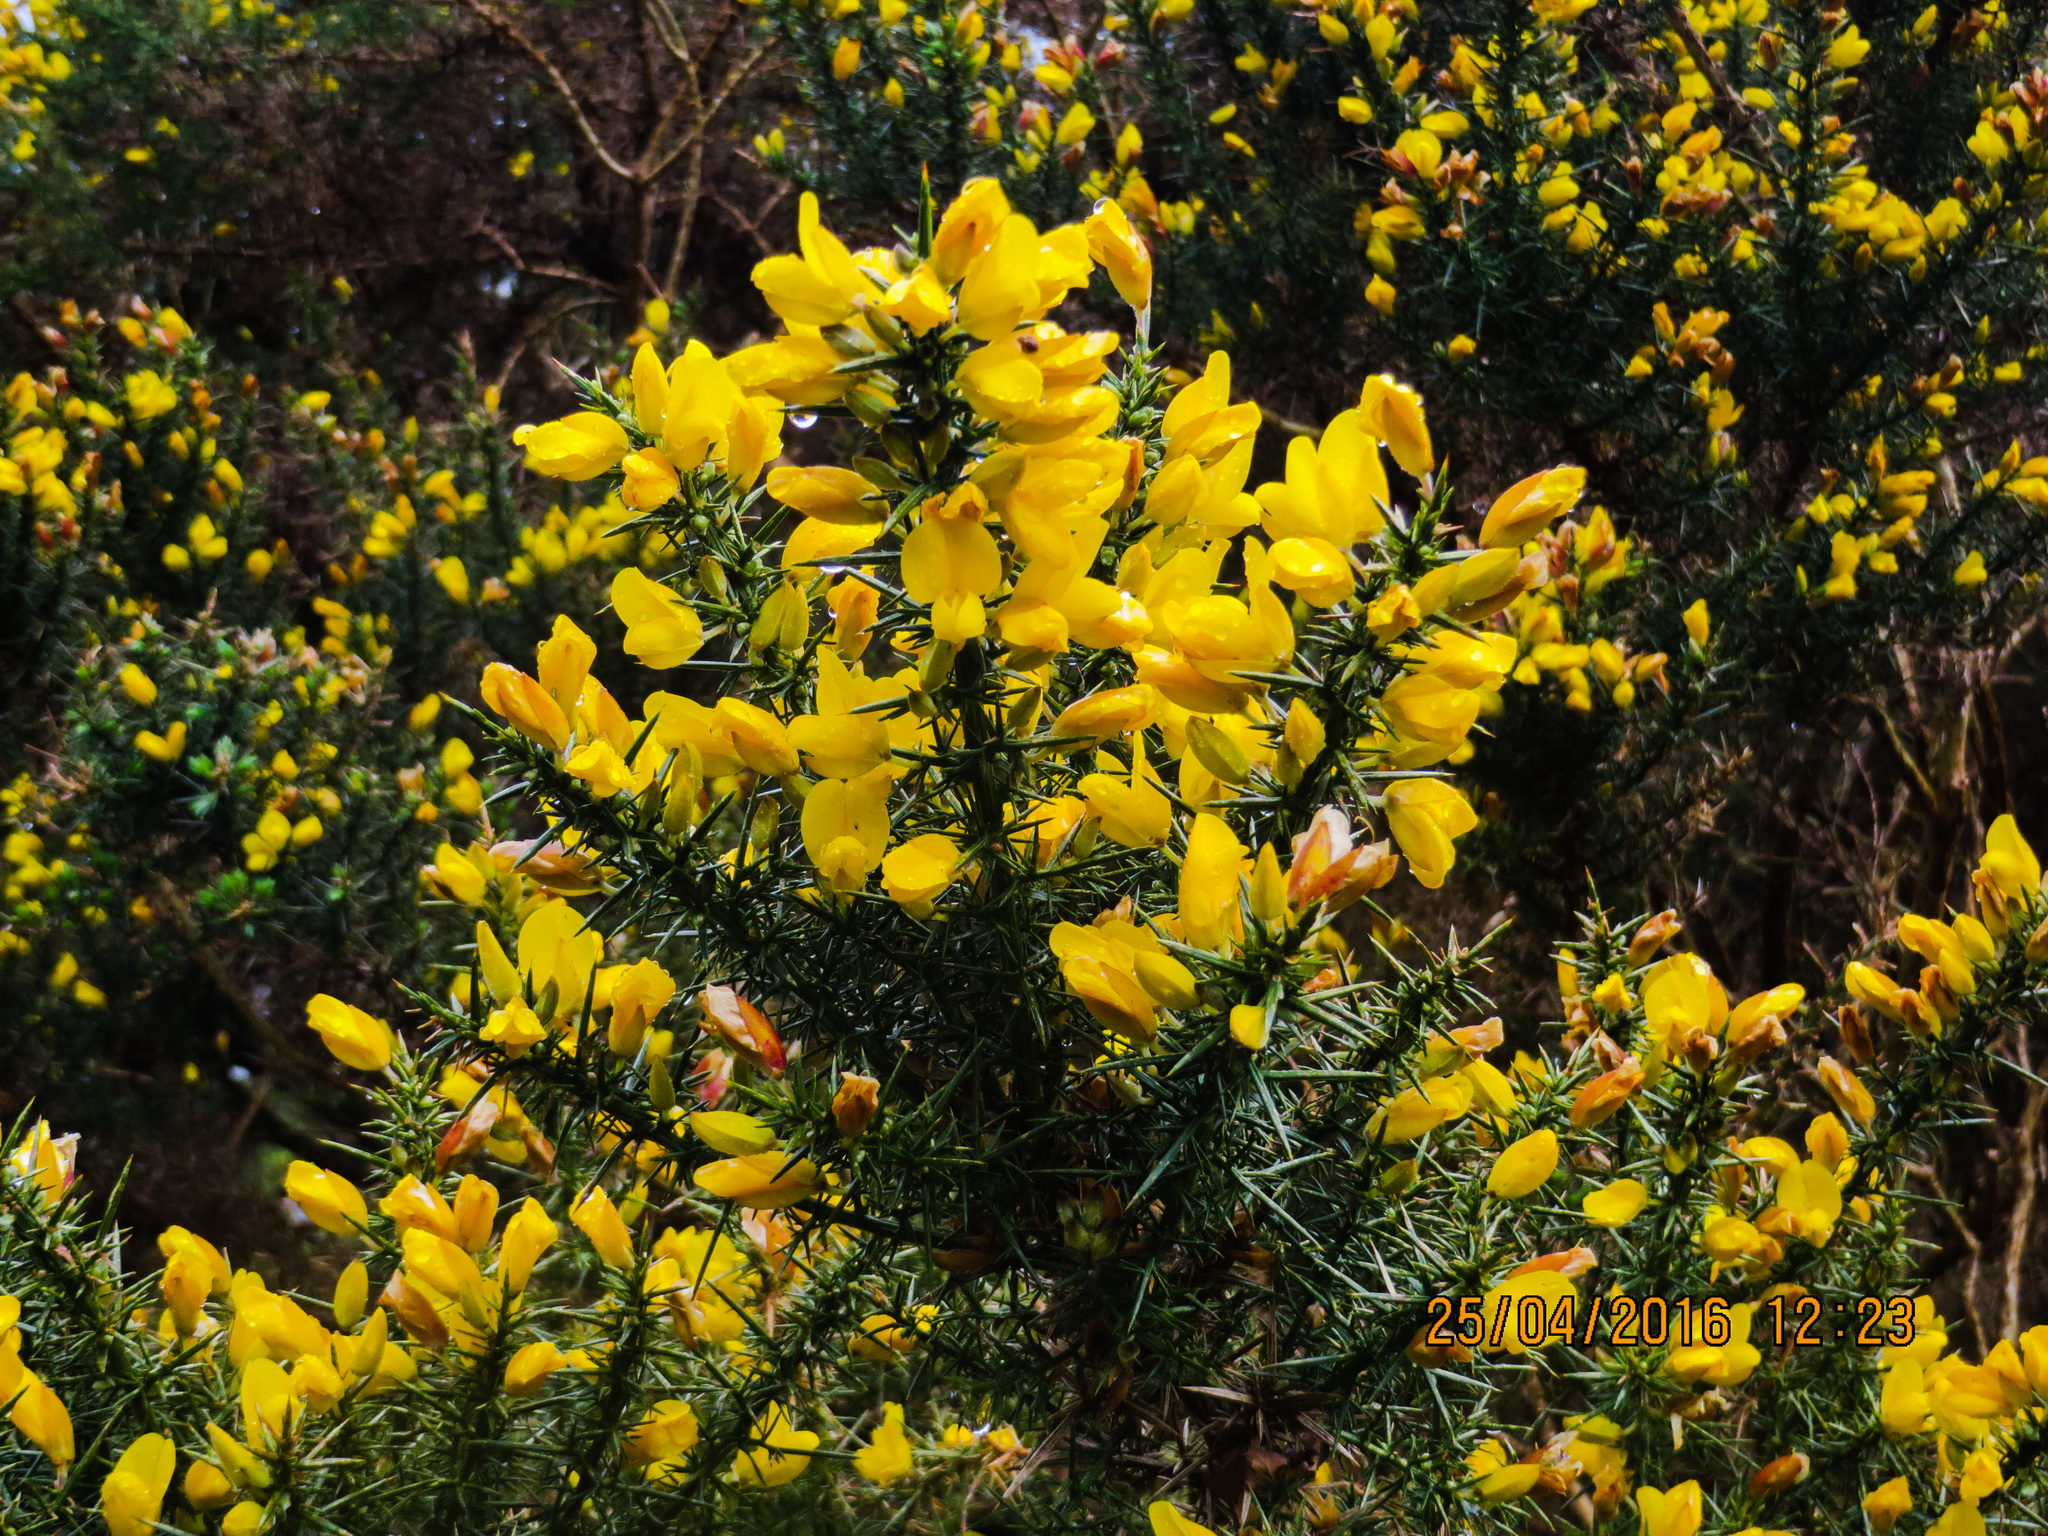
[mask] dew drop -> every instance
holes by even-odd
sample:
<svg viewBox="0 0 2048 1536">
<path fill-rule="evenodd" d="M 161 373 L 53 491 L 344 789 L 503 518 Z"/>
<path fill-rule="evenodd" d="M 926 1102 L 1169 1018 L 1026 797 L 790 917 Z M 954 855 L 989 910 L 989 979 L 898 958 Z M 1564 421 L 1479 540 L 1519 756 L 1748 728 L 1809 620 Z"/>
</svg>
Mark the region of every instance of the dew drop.
<svg viewBox="0 0 2048 1536">
<path fill-rule="evenodd" d="M 816 413 L 806 411 L 793 413 L 787 418 L 788 424 L 792 429 L 799 431 L 808 430 L 816 424 L 818 418 Z"/>
</svg>

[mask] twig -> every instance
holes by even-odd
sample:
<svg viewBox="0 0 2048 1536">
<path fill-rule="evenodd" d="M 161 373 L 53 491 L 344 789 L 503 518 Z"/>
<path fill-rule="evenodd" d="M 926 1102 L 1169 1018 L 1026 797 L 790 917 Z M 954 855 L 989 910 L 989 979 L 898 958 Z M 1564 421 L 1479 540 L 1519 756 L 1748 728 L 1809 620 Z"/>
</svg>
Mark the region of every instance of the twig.
<svg viewBox="0 0 2048 1536">
<path fill-rule="evenodd" d="M 2017 1168 L 2019 1184 L 2011 1213 L 2004 1267 L 2005 1291 L 2003 1317 L 2003 1338 L 2016 1339 L 2020 1330 L 2022 1286 L 2038 1187 L 2040 1150 L 2040 1131 L 2044 1112 L 2048 1112 L 2048 1090 L 2037 1083 L 2027 1088 L 2018 1127 Z M 2021 1032 L 2018 1047 L 2021 1069 L 2031 1071 L 2030 1053 L 2025 1032 Z"/>
<path fill-rule="evenodd" d="M 1931 1162 L 1924 1167 L 1916 1169 L 1932 1188 L 1960 1235 L 1971 1257 L 1971 1262 L 1964 1288 L 1964 1307 L 1976 1336 L 1979 1352 L 1989 1347 L 1991 1336 L 1985 1327 L 1977 1305 L 1976 1295 L 1982 1263 L 1982 1243 L 1965 1221 L 1959 1204 L 1950 1196 Z"/>
<path fill-rule="evenodd" d="M 605 166 L 623 179 L 636 180 L 635 172 L 615 157 L 602 141 L 590 121 L 580 100 L 564 75 L 544 51 L 524 34 L 513 21 L 484 0 L 462 0 L 463 4 L 481 19 L 502 33 L 524 52 L 546 76 L 567 107 L 584 139 Z"/>
</svg>

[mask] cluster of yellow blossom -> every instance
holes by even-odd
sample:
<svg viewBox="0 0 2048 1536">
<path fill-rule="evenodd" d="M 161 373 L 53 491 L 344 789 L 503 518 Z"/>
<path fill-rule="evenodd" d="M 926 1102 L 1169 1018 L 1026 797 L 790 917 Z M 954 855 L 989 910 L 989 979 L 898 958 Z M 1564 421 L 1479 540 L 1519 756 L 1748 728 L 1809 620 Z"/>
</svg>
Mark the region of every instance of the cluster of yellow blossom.
<svg viewBox="0 0 2048 1536">
<path fill-rule="evenodd" d="M 1979 915 L 1956 911 L 1945 921 L 1908 913 L 1897 924 L 1897 941 L 1923 959 L 1917 987 L 1905 987 L 1868 961 L 1850 962 L 1842 983 L 1852 998 L 1924 1040 L 1940 1036 L 1959 1019 L 1964 1001 L 1978 990 L 1980 974 L 1998 968 L 2009 939 L 2017 942 L 2028 965 L 2048 963 L 2048 912 L 2043 912 L 2042 866 L 2010 815 L 2001 815 L 1988 830 L 1984 854 L 1971 878 Z"/>
<path fill-rule="evenodd" d="M 345 791 L 360 790 L 360 770 L 340 763 L 340 748 L 323 733 L 323 720 L 344 704 L 365 704 L 374 665 L 349 648 L 352 615 L 325 598 L 314 600 L 330 632 L 316 652 L 300 630 L 288 631 L 279 643 L 266 636 L 244 636 L 234 659 L 207 670 L 179 663 L 170 698 L 138 659 L 123 662 L 109 688 L 144 714 L 131 742 L 143 757 L 174 768 L 184 761 L 193 745 L 188 719 L 204 730 L 223 724 L 244 730 L 249 755 L 233 775 L 234 786 L 261 803 L 253 828 L 240 838 L 248 870 L 261 874 L 322 838 L 324 821 L 343 812 Z M 470 771 L 475 754 L 459 737 L 448 737 L 438 756 L 439 796 L 453 810 L 472 817 L 482 810 L 482 786 Z M 417 819 L 430 822 L 439 815 L 424 766 L 397 769 L 397 786 Z M 234 694 L 222 699 L 223 683 L 282 684 L 258 710 L 237 716 Z M 162 631 L 149 620 L 138 618 L 125 637 L 126 655 L 161 651 Z M 297 753 L 284 746 L 262 755 L 288 717 Z M 415 712 L 414 729 L 430 729 L 438 708 Z M 376 643 L 367 624 L 358 640 Z M 217 716 L 223 704 L 231 713 L 225 722 Z"/>
<path fill-rule="evenodd" d="M 251 874 L 278 874 L 340 826 L 351 827 L 366 815 L 433 823 L 445 808 L 464 816 L 480 814 L 484 788 L 472 772 L 474 753 L 458 735 L 445 738 L 433 760 L 386 771 L 348 758 L 343 746 L 360 736 L 373 674 L 370 665 L 344 647 L 325 655 L 307 645 L 304 633 L 203 635 L 193 645 L 140 610 L 103 650 L 101 680 L 78 703 L 107 741 L 133 750 L 122 766 L 122 781 L 177 794 L 210 793 L 238 843 L 240 866 Z M 175 863 L 140 869 L 113 859 L 95 831 L 96 803 L 64 782 L 41 787 L 25 776 L 0 796 L 6 831 L 0 844 L 1 958 L 35 968 L 32 985 L 87 1009 L 105 1008 L 112 974 L 132 968 L 131 954 L 168 905 L 182 912 Z M 407 721 L 415 733 L 432 730 L 439 697 L 431 696 Z M 212 781 L 210 790 L 195 790 L 198 775 Z"/>
<path fill-rule="evenodd" d="M 661 534 L 639 537 L 619 530 L 634 519 L 637 510 L 615 493 L 594 504 L 551 505 L 533 521 L 523 521 L 508 532 L 485 520 L 493 492 L 462 482 L 474 466 L 426 468 L 418 418 L 407 417 L 393 440 L 379 427 L 343 426 L 329 410 L 334 398 L 325 390 L 299 396 L 293 414 L 314 427 L 316 437 L 355 458 L 375 464 L 389 492 L 389 506 L 375 508 L 360 494 L 345 498 L 348 511 L 365 528 L 356 553 L 346 562 L 331 562 L 326 571 L 335 590 L 392 578 L 392 565 L 415 561 L 456 609 L 502 604 L 579 565 L 612 566 L 637 559 L 651 566 L 660 562 L 672 546 Z M 499 392 L 493 387 L 483 390 L 479 404 L 486 419 L 495 416 Z M 373 371 L 366 371 L 362 381 L 374 390 L 382 384 Z M 501 547 L 509 537 L 517 548 Z"/>
<path fill-rule="evenodd" d="M 216 564 L 229 554 L 229 541 L 216 521 L 243 496 L 244 480 L 236 466 L 218 451 L 215 435 L 224 423 L 206 386 L 195 381 L 182 395 L 163 371 L 145 365 L 121 379 L 118 400 L 126 413 L 76 390 L 63 373 L 41 381 L 24 372 L 14 375 L 3 392 L 13 430 L 0 465 L 0 495 L 28 496 L 42 517 L 35 526 L 39 544 L 46 553 L 79 546 L 81 498 L 118 522 L 127 510 L 120 468 L 142 472 L 160 452 L 180 466 L 195 465 L 205 472 L 195 478 L 180 472 L 199 508 L 182 517 L 177 539 L 160 546 L 164 569 L 176 574 Z M 174 308 L 151 309 L 137 301 L 115 327 L 137 352 L 175 354 L 193 334 Z M 59 307 L 64 329 L 50 333 L 61 344 L 68 332 L 93 331 L 104 323 L 96 311 L 83 315 L 67 300 Z M 249 552 L 249 575 L 260 582 L 271 570 L 273 555 L 257 548 Z M 169 516 L 159 506 L 149 505 L 149 517 Z M 166 504 L 178 498 L 161 492 L 155 500 Z"/>
<path fill-rule="evenodd" d="M 69 56 L 49 43 L 68 34 L 50 0 L 34 0 L 0 17 L 0 107 L 19 124 L 7 148 L 12 161 L 18 164 L 34 161 L 39 146 L 36 129 L 47 108 L 44 99 L 51 84 L 67 80 L 73 71 Z"/>
<path fill-rule="evenodd" d="M 360 1376 L 374 1340 L 379 1385 L 409 1381 L 428 1357 L 479 1358 L 495 1345 L 504 1358 L 502 1390 L 513 1399 L 537 1396 L 557 1370 L 600 1371 L 608 1346 L 600 1335 L 540 1338 L 509 1348 L 534 1266 L 562 1234 L 537 1201 L 528 1199 L 494 1236 L 500 1196 L 485 1179 L 462 1174 L 450 1199 L 441 1186 L 482 1151 L 510 1163 L 554 1156 L 504 1087 L 481 1091 L 488 1066 L 448 1067 L 440 1091 L 462 1111 L 439 1145 L 436 1181 L 404 1176 L 375 1206 L 394 1226 L 403 1261 L 362 1327 L 366 1273 L 353 1263 L 336 1286 L 335 1319 L 356 1337 L 323 1332 L 291 1302 L 264 1293 L 253 1277 L 215 1275 L 243 1325 L 290 1366 L 287 1395 L 317 1413 L 335 1409 L 329 1373 L 349 1351 Z M 769 1123 L 751 1114 L 717 1107 L 736 1059 L 758 1069 L 757 1088 L 775 1092 L 790 1061 L 772 1021 L 729 988 L 708 987 L 697 1000 L 698 1023 L 709 1049 L 697 1067 L 699 1109 L 671 1108 L 666 1121 L 723 1156 L 694 1169 L 690 1182 L 702 1195 L 739 1206 L 735 1227 L 657 1227 L 656 1211 L 674 1208 L 676 1171 L 670 1154 L 655 1142 L 601 1141 L 637 1178 L 618 1199 L 593 1183 L 571 1200 L 568 1215 L 602 1266 L 634 1279 L 649 1315 L 665 1315 L 679 1341 L 711 1353 L 734 1381 L 747 1379 L 748 1340 L 804 1286 L 843 1234 L 800 1235 L 777 1212 L 802 1201 L 831 1200 L 829 1181 L 812 1162 L 785 1152 Z M 491 1009 L 483 1040 L 517 1058 L 537 1048 L 571 1054 L 599 1042 L 621 1057 L 664 1061 L 676 1048 L 670 1032 L 647 1029 L 673 997 L 674 981 L 653 961 L 603 967 L 604 943 L 562 899 L 535 888 L 525 901 L 514 960 L 483 921 L 476 932 Z M 736 1455 L 728 1476 L 736 1487 L 778 1487 L 805 1472 L 820 1436 L 795 1426 L 788 1407 L 774 1402 L 755 1415 L 749 1445 Z M 701 1435 L 697 1411 L 679 1398 L 654 1403 L 624 1435 L 624 1461 L 650 1481 L 682 1481 Z M 407 1066 L 403 1045 L 385 1021 L 325 995 L 310 1003 L 307 1019 L 339 1061 L 364 1072 Z M 286 1191 L 316 1226 L 346 1238 L 369 1234 L 370 1200 L 342 1176 L 300 1161 L 287 1174 Z M 848 1360 L 886 1365 L 916 1350 L 939 1318 L 930 1303 L 866 1315 L 846 1340 Z M 910 1475 L 914 1455 L 900 1404 L 890 1404 L 853 1468 L 882 1486 Z M 864 1134 L 878 1109 L 878 1081 L 848 1072 L 830 1108 L 839 1133 L 850 1140 Z M 175 1257 L 164 1281 L 167 1322 L 182 1338 L 204 1329 L 205 1285 L 173 1276 Z M 973 1432 L 954 1426 L 939 1439 L 939 1449 L 1020 1453 L 1014 1431 Z M 248 1439 L 254 1460 L 224 1450 L 226 1475 L 259 1474 L 268 1448 Z M 501 882 L 512 883 L 511 865 L 448 852 L 442 867 L 493 865 Z M 392 1321 L 403 1326 L 411 1353 L 389 1340 Z"/>
<path fill-rule="evenodd" d="M 1806 1125 L 1804 1154 L 1776 1135 L 1732 1138 L 1712 1169 L 1713 1194 L 1695 1238 L 1716 1289 L 1759 1287 L 1725 1306 L 1719 1337 L 1684 1339 L 1646 1353 L 1645 1364 L 1686 1391 L 1708 1393 L 1744 1384 L 1764 1362 L 1753 1334 L 1763 1313 L 1776 1316 L 1776 1344 L 1784 1346 L 1807 1287 L 1779 1277 L 1790 1241 L 1825 1250 L 1842 1220 L 1870 1223 L 1883 1203 L 1882 1187 L 1860 1180 L 1850 1134 L 1870 1130 L 1879 1106 L 1858 1072 L 1878 1057 L 1870 1022 L 1852 1002 L 1835 1017 L 1848 1062 L 1821 1054 L 1815 1075 L 1837 1107 Z M 1577 1090 L 1568 1117 L 1577 1131 L 1596 1126 L 1675 1069 L 1698 1072 L 1724 1087 L 1761 1053 L 1786 1040 L 1785 1025 L 1802 1006 L 1804 989 L 1787 983 L 1731 1006 L 1708 966 L 1683 953 L 1639 969 L 1679 927 L 1668 912 L 1638 929 L 1622 969 L 1587 989 L 1574 954 L 1558 962 L 1573 1041 L 1604 1070 Z M 1932 1528 L 1957 1536 L 1985 1530 L 1976 1505 L 2003 1485 L 2002 1459 L 2018 1426 L 2048 1403 L 2048 1327 L 1991 1346 L 1980 1364 L 1946 1353 L 1947 1326 L 1925 1295 L 1911 1299 L 1909 1330 L 1903 1298 L 1888 1304 L 1878 1360 L 1883 1372 L 1877 1420 L 1893 1438 L 1934 1434 L 1938 1475 L 1954 1498 Z M 1918 990 L 1902 988 L 1867 963 L 1851 962 L 1845 984 L 1852 997 L 1926 1041 L 1955 1026 L 1964 1000 L 2015 951 L 2026 966 L 2048 965 L 2048 901 L 2038 860 L 2008 815 L 1993 824 L 1973 880 L 1978 915 L 1955 913 L 1945 923 L 1910 914 L 1899 922 L 1899 941 L 1926 959 Z M 1476 1498 L 1502 1504 L 1541 1491 L 1567 1495 L 1582 1474 L 1590 1478 L 1596 1510 L 1611 1514 L 1629 1489 L 1619 1430 L 1609 1422 L 1566 1419 L 1564 1429 L 1522 1455 L 1502 1439 L 1487 1439 L 1467 1458 Z M 1541 1129 L 1501 1149 L 1486 1183 L 1489 1195 L 1520 1199 L 1548 1181 L 1558 1166 L 1558 1139 Z M 1688 1483 L 1670 1490 L 1638 1489 L 1644 1529 L 1688 1534 L 1700 1529 L 1700 1487 Z M 1585 1195 L 1585 1219 L 1594 1229 L 1625 1226 L 1653 1203 L 1648 1187 L 1631 1177 Z M 1409 1122 L 1388 1131 L 1449 1122 L 1462 1112 L 1470 1090 L 1440 1076 L 1404 1093 Z M 1567 1277 L 1596 1263 L 1591 1248 L 1526 1262 L 1485 1297 L 1485 1318 L 1543 1265 Z M 1912 1483 L 1900 1476 L 1872 1489 L 1862 1504 L 1876 1529 L 1886 1531 L 1914 1505 Z M 1752 1500 L 1780 1491 L 1806 1476 L 1804 1456 L 1790 1453 L 1760 1470 L 1748 1486 Z M 1471 1359 L 1465 1344 L 1441 1347 L 1423 1330 L 1409 1346 L 1410 1357 L 1432 1366 Z M 1699 1159 L 1699 1148 L 1665 1147 L 1663 1165 L 1674 1175 Z M 1487 1348 L 1514 1350 L 1517 1324 L 1487 1333 Z M 1628 1051 L 1607 1033 L 1640 1016 Z M 1540 1065 L 1518 1062 L 1517 1076 L 1540 1082 Z"/>
<path fill-rule="evenodd" d="M 1011 732 L 1028 735 L 1065 681 L 1055 663 L 1078 649 L 1127 652 L 1130 681 L 1067 699 L 1044 739 L 1093 758 L 1093 770 L 1014 811 L 1011 839 L 1043 863 L 1084 851 L 1098 837 L 1135 849 L 1186 839 L 1173 941 L 1222 952 L 1242 942 L 1239 879 L 1251 877 L 1250 921 L 1282 925 L 1391 879 L 1399 862 L 1385 843 L 1359 848 L 1341 812 L 1324 811 L 1282 875 L 1279 851 L 1242 849 L 1220 810 L 1257 776 L 1291 786 L 1330 749 L 1398 776 L 1384 790 L 1387 829 L 1421 882 L 1440 885 L 1475 815 L 1451 786 L 1415 771 L 1469 755 L 1469 732 L 1518 662 L 1516 636 L 1473 630 L 1533 591 L 1595 591 L 1626 562 L 1603 512 L 1584 530 L 1545 531 L 1579 499 L 1582 471 L 1533 474 L 1492 503 L 1474 551 L 1359 601 L 1355 547 L 1382 534 L 1390 492 L 1382 453 L 1419 478 L 1436 470 L 1421 401 L 1391 378 L 1374 378 L 1317 439 L 1290 443 L 1283 480 L 1247 489 L 1259 408 L 1231 402 L 1229 356 L 1220 353 L 1165 406 L 1152 454 L 1141 439 L 1111 437 L 1120 400 L 1101 383 L 1116 335 L 1072 335 L 1041 317 L 1101 264 L 1134 310 L 1150 303 L 1150 256 L 1115 204 L 1103 203 L 1085 224 L 1039 234 L 988 180 L 971 184 L 938 222 L 927 257 L 911 265 L 891 250 L 846 251 L 803 202 L 799 254 L 764 260 L 754 278 L 789 330 L 720 362 L 695 343 L 665 371 L 647 346 L 632 367 L 631 415 L 590 411 L 520 433 L 534 468 L 573 479 L 620 471 L 630 504 L 654 511 L 713 486 L 751 487 L 779 445 L 775 409 L 835 402 L 881 430 L 896 387 L 876 365 L 928 338 L 957 337 L 967 349 L 950 382 L 993 439 L 950 488 L 900 503 L 869 473 L 820 465 L 767 469 L 766 494 L 800 516 L 782 547 L 783 580 L 753 627 L 794 652 L 824 590 L 833 645 L 816 649 L 813 712 L 649 694 L 643 720 L 630 719 L 591 673 L 596 645 L 564 619 L 537 654 L 537 677 L 497 664 L 485 675 L 484 700 L 602 799 L 659 795 L 664 828 L 687 829 L 744 774 L 778 780 L 801 805 L 801 841 L 819 876 L 814 899 L 844 900 L 879 870 L 885 894 L 919 916 L 973 870 L 956 835 L 933 829 L 891 848 L 890 788 L 933 743 L 929 695 L 968 642 L 1001 642 Z M 1332 744 L 1312 710 L 1269 704 L 1270 682 L 1295 656 L 1298 623 L 1295 614 L 1353 616 L 1397 665 L 1369 734 Z M 1189 1006 L 1193 989 L 1137 917 L 1053 935 L 1071 985 L 1114 1035 L 1149 1040 L 1158 1006 Z M 658 668 L 686 663 L 704 641 L 695 611 L 670 589 L 626 570 L 611 589 L 629 653 Z M 924 618 L 930 640 L 891 639 L 911 664 L 871 681 L 864 672 L 880 585 L 861 574 L 862 552 L 901 526 L 900 591 Z M 1662 657 L 1625 661 L 1604 641 L 1592 663 L 1618 690 L 1656 675 Z M 1197 814 L 1179 823 L 1152 754 L 1179 759 L 1178 798 Z M 1252 1006 L 1232 1030 L 1251 1049 L 1264 1042 L 1268 1009 Z M 1111 577 L 1093 575 L 1114 522 L 1126 534 Z M 1242 555 L 1242 586 L 1218 591 L 1233 544 Z"/>
<path fill-rule="evenodd" d="M 1883 1351 L 1883 1374 L 1878 1413 L 1885 1432 L 1898 1439 L 1933 1434 L 1940 1477 L 1957 1501 L 1937 1526 L 1956 1532 L 1985 1530 L 1976 1506 L 2007 1483 L 2003 1465 L 2014 1430 L 2039 1417 L 2048 1401 L 2048 1327 L 2036 1327 L 1992 1345 L 1980 1363 L 1972 1364 L 1960 1353 L 1944 1354 L 1948 1328 L 1929 1297 L 1916 1299 L 1911 1343 L 1889 1343 Z M 1880 1487 L 1864 1503 L 1873 1515 L 1895 1519 L 1912 1507 L 1911 1489 L 1903 1477 Z"/>
<path fill-rule="evenodd" d="M 0 1293 L 0 1402 L 8 1403 L 11 1426 L 46 1456 L 59 1476 L 77 1459 L 71 1414 L 55 1392 L 22 1362 L 23 1337 L 19 1324 L 21 1309 L 18 1298 Z M 0 1170 L 0 1178 L 33 1186 L 46 1201 L 60 1199 L 75 1181 L 76 1135 L 53 1136 L 47 1122 L 38 1121 L 31 1127 Z"/>
</svg>

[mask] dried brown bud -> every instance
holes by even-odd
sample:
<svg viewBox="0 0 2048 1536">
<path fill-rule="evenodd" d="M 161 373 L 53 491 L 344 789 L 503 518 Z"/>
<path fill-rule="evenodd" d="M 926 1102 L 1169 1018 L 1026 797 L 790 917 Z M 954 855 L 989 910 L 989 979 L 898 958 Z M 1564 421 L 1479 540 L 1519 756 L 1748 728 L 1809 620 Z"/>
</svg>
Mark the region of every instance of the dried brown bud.
<svg viewBox="0 0 2048 1536">
<path fill-rule="evenodd" d="M 1845 1049 L 1859 1065 L 1870 1065 L 1875 1059 L 1875 1046 L 1870 1024 L 1860 1009 L 1855 1004 L 1845 1004 L 1837 1014 L 1837 1025 Z"/>
</svg>

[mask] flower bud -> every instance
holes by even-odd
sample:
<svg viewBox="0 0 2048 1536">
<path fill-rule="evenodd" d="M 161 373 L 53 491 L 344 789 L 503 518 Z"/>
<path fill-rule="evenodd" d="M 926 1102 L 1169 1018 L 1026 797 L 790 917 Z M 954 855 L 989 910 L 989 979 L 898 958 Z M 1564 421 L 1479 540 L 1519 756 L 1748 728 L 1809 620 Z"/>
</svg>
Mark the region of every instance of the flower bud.
<svg viewBox="0 0 2048 1536">
<path fill-rule="evenodd" d="M 831 1109 L 835 1123 L 842 1137 L 852 1140 L 865 1133 L 878 1111 L 880 1082 L 871 1076 L 843 1071 L 841 1084 L 832 1101 Z"/>
</svg>

